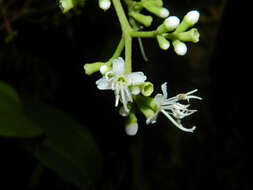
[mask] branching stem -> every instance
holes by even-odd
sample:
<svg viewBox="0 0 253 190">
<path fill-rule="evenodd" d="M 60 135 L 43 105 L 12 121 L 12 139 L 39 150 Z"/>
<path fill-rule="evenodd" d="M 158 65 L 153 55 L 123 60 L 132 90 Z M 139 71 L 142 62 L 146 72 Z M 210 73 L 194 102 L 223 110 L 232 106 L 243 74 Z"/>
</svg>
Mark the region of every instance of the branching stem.
<svg viewBox="0 0 253 190">
<path fill-rule="evenodd" d="M 124 10 L 120 1 L 121 0 L 112 0 L 112 2 L 113 4 L 117 15 L 121 26 L 122 32 L 122 36 L 124 41 L 125 47 L 125 58 L 126 70 L 126 74 L 131 73 L 132 69 L 132 38 L 130 34 L 133 29 L 131 27 L 125 14 Z"/>
</svg>

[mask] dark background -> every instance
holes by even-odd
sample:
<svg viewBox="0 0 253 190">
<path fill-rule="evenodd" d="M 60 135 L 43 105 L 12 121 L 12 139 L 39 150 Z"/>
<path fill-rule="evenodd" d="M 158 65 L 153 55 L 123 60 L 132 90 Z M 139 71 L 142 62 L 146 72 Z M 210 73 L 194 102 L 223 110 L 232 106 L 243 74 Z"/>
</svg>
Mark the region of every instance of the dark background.
<svg viewBox="0 0 253 190">
<path fill-rule="evenodd" d="M 212 189 L 216 188 L 233 190 L 238 189 L 242 190 L 249 189 L 249 177 L 246 173 L 249 161 L 246 137 L 246 129 L 243 105 L 248 96 L 244 97 L 243 92 L 245 63 L 244 51 L 240 42 L 237 38 L 238 29 L 234 24 L 240 22 L 239 17 L 235 16 L 234 8 L 239 6 L 232 1 L 216 0 L 211 1 L 191 0 L 172 0 L 164 2 L 171 14 L 182 18 L 189 10 L 198 9 L 201 14 L 200 20 L 196 27 L 200 30 L 200 42 L 196 44 L 187 44 L 188 51 L 185 57 L 176 56 L 171 47 L 168 51 L 161 51 L 154 39 L 144 39 L 143 42 L 149 61 L 145 62 L 142 58 L 136 39 L 133 45 L 133 62 L 135 71 L 143 71 L 155 86 L 155 94 L 160 91 L 160 86 L 163 82 L 168 81 L 168 95 L 173 96 L 180 92 L 186 92 L 195 88 L 199 89 L 198 95 L 204 99 L 200 102 L 192 102 L 199 111 L 185 122 L 186 127 L 195 123 L 198 129 L 192 134 L 184 133 L 176 128 L 165 118 L 161 116 L 156 124 L 146 127 L 144 117 L 139 114 L 139 124 L 140 128 L 136 136 L 128 137 L 124 132 L 124 119 L 119 116 L 117 111 L 114 107 L 114 98 L 112 92 L 100 91 L 96 88 L 95 81 L 101 76 L 98 74 L 86 76 L 82 67 L 86 62 L 105 61 L 111 56 L 121 36 L 121 32 L 115 12 L 112 8 L 106 13 L 99 9 L 96 2 L 87 0 L 85 7 L 74 11 L 66 15 L 62 14 L 56 3 L 48 0 L 31 2 L 18 0 L 8 7 L 9 17 L 5 18 L 0 13 L 0 79 L 12 85 L 17 91 L 22 99 L 38 101 L 53 105 L 59 109 L 70 114 L 79 122 L 90 130 L 99 148 L 102 158 L 103 166 L 99 177 L 99 181 L 89 189 Z M 27 189 L 47 189 L 52 188 L 62 190 L 76 188 L 72 183 L 62 179 L 54 172 L 44 167 L 34 183 L 38 161 L 22 146 L 26 139 L 0 137 L 0 172 L 3 176 L 0 180 L 0 190 L 13 189 L 17 187 Z M 24 7 L 33 11 L 23 14 Z M 154 26 L 160 24 L 162 20 L 156 19 Z M 2 5 L 8 4 L 4 0 Z M 8 19 L 9 25 L 5 25 Z M 2 6 L 0 11 L 5 10 Z"/>
</svg>

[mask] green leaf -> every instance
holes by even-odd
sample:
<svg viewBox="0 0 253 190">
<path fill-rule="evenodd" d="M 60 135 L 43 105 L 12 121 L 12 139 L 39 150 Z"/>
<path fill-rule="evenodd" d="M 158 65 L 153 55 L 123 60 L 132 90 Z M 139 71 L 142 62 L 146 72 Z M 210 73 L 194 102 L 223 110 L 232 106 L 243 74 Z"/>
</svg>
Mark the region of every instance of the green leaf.
<svg viewBox="0 0 253 190">
<path fill-rule="evenodd" d="M 91 134 L 88 129 L 82 126 L 69 115 L 55 108 L 48 105 L 43 105 L 41 104 L 37 105 L 33 103 L 29 106 L 27 106 L 27 112 L 30 118 L 39 125 L 39 126 L 46 134 L 48 136 L 46 146 L 50 149 L 49 152 L 39 152 L 38 157 L 41 161 L 43 163 L 48 167 L 59 174 L 59 175 L 67 178 L 77 184 L 84 186 L 95 183 L 98 178 L 101 165 L 101 161 L 100 154 L 93 138 Z M 63 167 L 65 167 L 64 163 L 68 163 L 67 169 Z M 75 173 L 75 174 L 67 175 L 69 170 L 70 173 Z M 56 162 L 60 165 L 56 165 L 55 162 Z M 61 171 L 66 169 L 67 171 Z M 58 162 L 55 160 L 60 160 Z"/>
<path fill-rule="evenodd" d="M 65 13 L 69 11 L 73 8 L 77 6 L 84 6 L 86 0 L 59 0 L 59 5 L 62 10 L 63 13 Z"/>
<path fill-rule="evenodd" d="M 6 95 L 14 101 L 18 103 L 20 102 L 19 96 L 18 95 L 16 91 L 8 84 L 2 81 L 0 81 L 0 94 L 4 94 Z"/>
<path fill-rule="evenodd" d="M 56 173 L 61 177 L 66 180 L 71 182 L 78 187 L 82 187 L 83 186 L 82 182 L 85 181 L 85 180 L 80 170 L 80 169 L 75 166 L 67 159 L 60 153 L 59 153 L 46 144 L 45 144 L 37 150 L 35 154 L 35 157 L 46 167 L 50 169 Z"/>
<path fill-rule="evenodd" d="M 0 136 L 11 137 L 31 137 L 40 135 L 42 132 L 34 123 L 27 118 L 25 114 L 19 97 L 15 90 L 9 85 L 7 83 L 1 82 L 0 83 Z"/>
</svg>

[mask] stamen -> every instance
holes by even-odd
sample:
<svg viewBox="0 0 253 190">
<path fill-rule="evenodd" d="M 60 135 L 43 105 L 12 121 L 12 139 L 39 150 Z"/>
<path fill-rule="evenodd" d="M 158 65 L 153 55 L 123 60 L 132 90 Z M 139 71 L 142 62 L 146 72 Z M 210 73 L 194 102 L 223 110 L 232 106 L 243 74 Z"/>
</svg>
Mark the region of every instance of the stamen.
<svg viewBox="0 0 253 190">
<path fill-rule="evenodd" d="M 193 127 L 189 129 L 185 128 L 180 124 L 173 119 L 166 111 L 162 109 L 161 111 L 174 125 L 180 129 L 186 132 L 193 132 L 196 128 L 194 125 Z"/>
</svg>

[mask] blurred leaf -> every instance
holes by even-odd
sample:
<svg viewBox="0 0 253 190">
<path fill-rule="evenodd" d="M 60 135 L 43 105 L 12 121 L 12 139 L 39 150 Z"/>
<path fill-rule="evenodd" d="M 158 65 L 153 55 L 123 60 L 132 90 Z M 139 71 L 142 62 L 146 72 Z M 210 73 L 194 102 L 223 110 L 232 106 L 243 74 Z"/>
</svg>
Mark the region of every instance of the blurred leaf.
<svg viewBox="0 0 253 190">
<path fill-rule="evenodd" d="M 21 102 L 20 101 L 19 97 L 16 91 L 8 84 L 2 81 L 0 81 L 0 93 L 3 94 L 7 95 L 8 96 L 12 99 L 17 102 Z"/>
<path fill-rule="evenodd" d="M 21 103 L 18 95 L 14 89 L 9 85 L 7 83 L 1 82 L 0 83 L 0 136 L 13 137 L 31 137 L 36 136 L 42 134 L 42 131 L 31 121 L 27 118 L 25 114 Z"/>
<path fill-rule="evenodd" d="M 80 187 L 82 186 L 81 182 L 85 180 L 84 179 L 80 169 L 75 166 L 68 160 L 62 155 L 53 149 L 49 147 L 47 146 L 49 145 L 44 145 L 36 152 L 35 157 L 40 160 L 43 165 L 48 168 L 57 173 L 58 175 L 66 180 L 71 182 L 75 184 L 76 186 Z"/>
<path fill-rule="evenodd" d="M 86 186 L 94 183 L 99 175 L 99 171 L 101 166 L 100 154 L 93 138 L 88 129 L 87 129 L 82 126 L 67 114 L 62 112 L 55 108 L 47 105 L 37 104 L 32 104 L 28 107 L 27 112 L 28 114 L 33 121 L 37 123 L 46 134 L 48 138 L 46 142 L 46 146 L 48 149 L 43 150 L 37 153 L 37 157 L 48 167 L 59 174 L 61 176 L 67 178 L 77 184 L 82 186 Z"/>
</svg>

